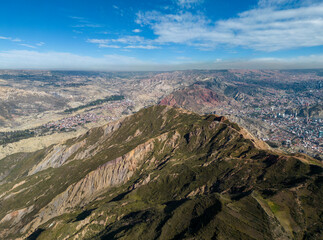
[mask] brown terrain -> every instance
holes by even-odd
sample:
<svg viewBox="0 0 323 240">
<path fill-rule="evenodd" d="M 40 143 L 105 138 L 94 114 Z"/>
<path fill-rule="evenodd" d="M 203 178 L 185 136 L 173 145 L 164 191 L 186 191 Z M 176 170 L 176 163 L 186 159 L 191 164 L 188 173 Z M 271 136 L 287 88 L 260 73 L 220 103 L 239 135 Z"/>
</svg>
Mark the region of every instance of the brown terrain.
<svg viewBox="0 0 323 240">
<path fill-rule="evenodd" d="M 178 107 L 183 107 L 191 110 L 197 112 L 206 111 L 209 109 L 213 109 L 220 105 L 228 105 L 227 99 L 225 96 L 217 94 L 216 92 L 210 89 L 205 88 L 198 85 L 194 85 L 189 87 L 176 91 L 162 99 L 159 104 L 162 105 L 166 105 Z"/>
<path fill-rule="evenodd" d="M 318 70 L 279 71 L 267 70 L 200 70 L 165 72 L 82 72 L 44 71 L 17 71 L 1 70 L 0 75 L 0 141 L 1 157 L 11 153 L 37 150 L 68 138 L 78 136 L 94 126 L 100 126 L 106 123 L 123 117 L 133 113 L 145 107 L 158 103 L 185 108 L 201 114 L 214 113 L 227 116 L 231 120 L 240 124 L 259 138 L 287 151 L 294 152 L 305 152 L 322 158 L 323 140 L 319 135 L 322 130 L 322 94 L 323 80 L 322 73 Z M 104 102 L 91 104 L 99 99 L 103 99 L 114 95 L 124 96 L 123 100 L 112 102 Z M 64 112 L 74 108 L 78 110 L 68 112 Z"/>
</svg>

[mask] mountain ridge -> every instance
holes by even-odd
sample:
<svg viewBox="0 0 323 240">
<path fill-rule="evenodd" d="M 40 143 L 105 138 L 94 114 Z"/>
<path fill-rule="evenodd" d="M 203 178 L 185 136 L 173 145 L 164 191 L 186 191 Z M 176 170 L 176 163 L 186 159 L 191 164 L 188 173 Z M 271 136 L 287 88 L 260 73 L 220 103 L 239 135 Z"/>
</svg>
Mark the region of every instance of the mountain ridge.
<svg viewBox="0 0 323 240">
<path fill-rule="evenodd" d="M 22 155 L 22 162 L 30 161 L 33 167 L 18 171 L 16 178 L 11 174 L 11 180 L 5 177 L 0 183 L 0 203 L 3 207 L 0 213 L 0 236 L 10 239 L 20 237 L 39 239 L 89 238 L 106 239 L 120 238 L 124 239 L 139 238 L 165 239 L 197 237 L 203 239 L 217 238 L 224 239 L 228 236 L 246 239 L 262 237 L 262 238 L 299 239 L 307 235 L 316 237 L 320 236 L 319 226 L 311 226 L 312 222 L 319 224 L 321 208 L 318 203 L 322 197 L 322 168 L 319 162 L 304 155 L 287 155 L 275 152 L 262 142 L 254 138 L 245 130 L 225 118 L 214 115 L 199 115 L 182 109 L 163 106 L 154 106 L 142 110 L 131 116 L 111 124 L 92 129 L 83 136 L 66 141 L 60 156 L 64 156 L 64 150 L 74 149 L 67 158 L 58 165 L 31 171 L 49 157 L 55 146 L 30 154 L 25 159 Z M 315 209 L 307 201 L 312 198 Z M 281 199 L 287 199 L 291 204 L 287 204 Z M 246 216 L 240 212 L 251 211 Z M 254 227 L 249 223 L 259 221 Z M 173 225 L 180 226 L 174 230 Z M 0 164 L 7 159 L 0 160 Z M 300 222 L 304 218 L 306 222 Z"/>
</svg>

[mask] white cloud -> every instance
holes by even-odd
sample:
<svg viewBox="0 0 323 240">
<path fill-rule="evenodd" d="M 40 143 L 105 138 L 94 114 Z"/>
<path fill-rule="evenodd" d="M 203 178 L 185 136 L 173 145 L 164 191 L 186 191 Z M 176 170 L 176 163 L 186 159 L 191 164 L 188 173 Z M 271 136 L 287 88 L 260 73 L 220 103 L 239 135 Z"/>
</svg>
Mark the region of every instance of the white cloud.
<svg viewBox="0 0 323 240">
<path fill-rule="evenodd" d="M 135 29 L 133 30 L 132 31 L 132 32 L 137 33 L 139 33 L 143 31 L 139 29 Z"/>
<path fill-rule="evenodd" d="M 111 32 L 105 31 L 101 31 L 97 33 L 106 35 L 110 33 Z"/>
<path fill-rule="evenodd" d="M 35 46 L 28 44 L 22 44 L 24 43 L 20 44 L 19 45 L 30 48 L 37 48 Z"/>
<path fill-rule="evenodd" d="M 21 42 L 25 42 L 24 41 L 18 38 L 8 37 L 0 36 L 0 40 L 6 40 L 16 43 L 18 43 L 18 45 L 30 48 L 38 48 L 34 45 L 33 45 L 25 43 L 21 43 Z M 41 46 L 45 44 L 42 42 L 40 42 L 35 45 L 40 46 Z"/>
<path fill-rule="evenodd" d="M 104 44 L 109 42 L 109 40 L 107 39 L 88 39 L 87 42 L 91 43 Z"/>
<path fill-rule="evenodd" d="M 115 5 L 113 5 L 111 6 L 115 9 L 116 13 L 120 15 L 120 16 L 124 16 L 124 10 L 122 10 L 119 6 Z"/>
<path fill-rule="evenodd" d="M 11 38 L 7 37 L 0 36 L 0 39 L 3 40 L 11 40 Z"/>
<path fill-rule="evenodd" d="M 113 39 L 88 39 L 87 42 L 100 44 L 113 43 L 131 44 L 138 43 L 146 43 L 150 41 L 145 39 L 145 38 L 138 36 L 126 36 L 124 37 Z"/>
<path fill-rule="evenodd" d="M 129 49 L 158 49 L 159 47 L 151 45 L 127 45 L 129 46 L 125 46 L 124 48 Z"/>
<path fill-rule="evenodd" d="M 199 4 L 203 3 L 205 1 L 203 0 L 176 0 L 176 2 L 180 7 L 185 8 L 190 8 Z"/>
<path fill-rule="evenodd" d="M 22 40 L 18 38 L 13 38 L 15 39 L 11 39 L 11 41 L 16 42 L 21 42 Z"/>
<path fill-rule="evenodd" d="M 98 44 L 98 47 L 114 48 L 135 49 L 156 49 L 160 47 L 152 45 L 152 40 L 146 39 L 140 36 L 124 36 L 124 37 L 113 39 L 88 39 L 87 42 L 91 43 Z"/>
<path fill-rule="evenodd" d="M 240 47 L 252 49 L 260 51 L 273 51 L 303 47 L 323 46 L 323 36 L 322 32 L 323 26 L 323 3 L 318 4 L 316 0 L 299 0 L 295 1 L 287 0 L 260 0 L 257 7 L 248 11 L 243 12 L 232 18 L 213 22 L 200 12 L 194 14 L 187 10 L 181 11 L 171 14 L 165 14 L 156 11 L 140 12 L 137 14 L 136 23 L 142 26 L 149 26 L 157 37 L 154 39 L 149 39 L 139 36 L 127 36 L 115 39 L 90 39 L 87 41 L 98 45 L 103 44 L 114 46 L 133 48 L 151 49 L 155 49 L 164 45 L 173 43 L 194 46 L 202 50 L 208 50 L 223 46 L 228 47 Z M 177 0 L 178 4 L 195 4 L 203 2 L 198 0 Z M 135 29 L 133 32 L 139 33 L 141 29 Z"/>
<path fill-rule="evenodd" d="M 71 27 L 78 28 L 100 28 L 104 27 L 104 25 L 98 24 L 89 23 L 86 23 L 82 24 L 78 24 Z"/>
<path fill-rule="evenodd" d="M 184 13 L 176 14 L 171 14 L 163 15 L 157 12 L 153 11 L 154 12 L 138 13 L 137 23 L 151 26 L 154 32 L 158 36 L 155 41 L 161 43 L 185 43 L 189 44 L 196 40 L 201 40 L 206 37 L 210 34 L 207 26 L 209 22 L 204 16 L 200 15 L 194 15 L 188 12 Z"/>
<path fill-rule="evenodd" d="M 4 51 L 0 52 L 0 68 L 5 69 L 67 69 L 84 70 L 88 69 L 99 70 L 124 70 L 133 67 L 134 70 L 136 66 L 141 66 L 146 63 L 133 57 L 120 55 L 105 55 L 102 57 L 97 57 L 83 56 L 75 54 L 63 52 L 48 52 L 42 53 L 42 52 L 26 50 L 13 50 L 11 51 Z"/>
<path fill-rule="evenodd" d="M 78 24 L 71 26 L 74 28 L 100 28 L 105 26 L 101 24 L 94 23 L 83 17 L 74 16 L 70 16 L 68 17 L 76 21 Z"/>
<path fill-rule="evenodd" d="M 240 13 L 237 17 L 215 22 L 210 21 L 205 15 L 181 11 L 174 14 L 164 14 L 155 11 L 151 11 L 137 14 L 136 22 L 141 25 L 148 25 L 154 32 L 157 37 L 155 41 L 161 44 L 166 43 L 175 43 L 193 45 L 202 48 L 213 48 L 219 45 L 226 45 L 234 47 L 239 46 L 264 51 L 271 51 L 301 47 L 307 47 L 323 45 L 323 36 L 322 32 L 323 26 L 323 3 L 284 9 L 278 9 L 271 7 L 260 7 Z M 275 0 L 275 2 L 288 2 L 288 0 Z M 263 1 L 258 4 L 264 5 L 266 1 Z"/>
<path fill-rule="evenodd" d="M 274 7 L 283 5 L 292 3 L 293 2 L 297 2 L 294 0 L 259 0 L 258 5 L 261 7 Z"/>
<path fill-rule="evenodd" d="M 287 8 L 294 7 L 307 6 L 322 2 L 322 0 L 259 0 L 258 2 L 258 6 L 262 8 L 268 8 L 266 7 L 275 8 Z"/>
<path fill-rule="evenodd" d="M 1 36 L 0 35 L 0 39 L 3 40 L 8 40 L 14 42 L 21 42 L 22 40 L 18 38 L 7 37 Z"/>
<path fill-rule="evenodd" d="M 86 19 L 84 17 L 74 16 L 68 16 L 72 19 L 74 19 L 79 21 L 83 21 Z"/>
<path fill-rule="evenodd" d="M 116 48 L 116 49 L 121 47 L 117 45 L 110 45 L 101 43 L 101 44 L 98 45 L 100 49 L 101 48 Z"/>
<path fill-rule="evenodd" d="M 72 31 L 75 33 L 80 34 L 82 34 L 84 32 L 76 30 L 73 29 Z"/>
<path fill-rule="evenodd" d="M 124 37 L 123 37 L 115 39 L 110 39 L 111 42 L 116 42 L 126 44 L 141 43 L 145 44 L 143 43 L 146 43 L 150 41 L 140 36 L 126 36 Z"/>
</svg>

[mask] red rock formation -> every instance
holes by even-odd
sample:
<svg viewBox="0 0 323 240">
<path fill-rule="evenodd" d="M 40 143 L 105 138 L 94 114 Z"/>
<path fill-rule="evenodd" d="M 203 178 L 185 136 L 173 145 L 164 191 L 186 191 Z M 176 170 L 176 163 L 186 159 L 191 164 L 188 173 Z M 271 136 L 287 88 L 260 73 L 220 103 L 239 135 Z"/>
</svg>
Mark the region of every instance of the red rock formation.
<svg viewBox="0 0 323 240">
<path fill-rule="evenodd" d="M 205 88 L 195 85 L 188 87 L 181 90 L 176 91 L 162 99 L 159 104 L 162 105 L 166 105 L 178 107 L 183 107 L 192 110 L 198 110 L 205 107 L 213 107 L 219 105 L 223 100 L 217 93 L 209 89 Z"/>
</svg>

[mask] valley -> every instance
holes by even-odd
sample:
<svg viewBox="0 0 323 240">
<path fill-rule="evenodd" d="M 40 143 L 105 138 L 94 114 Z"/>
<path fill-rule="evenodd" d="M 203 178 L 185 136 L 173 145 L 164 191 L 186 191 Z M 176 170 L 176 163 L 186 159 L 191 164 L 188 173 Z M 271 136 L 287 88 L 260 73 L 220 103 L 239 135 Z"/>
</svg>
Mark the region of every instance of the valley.
<svg viewBox="0 0 323 240">
<path fill-rule="evenodd" d="M 207 113 L 214 113 L 225 116 L 245 127 L 257 137 L 284 151 L 295 152 L 304 152 L 322 160 L 323 129 L 322 110 L 322 94 L 323 78 L 320 74 L 320 70 L 289 71 L 255 70 L 198 70 L 167 72 L 101 72 L 27 71 L 4 71 L 0 72 L 1 106 L 5 106 L 0 113 L 0 142 L 3 154 L 9 152 L 19 152 L 19 141 L 23 139 L 43 138 L 55 134 L 55 143 L 60 141 L 59 135 L 63 133 L 73 136 L 80 134 L 95 126 L 100 126 L 108 121 L 116 120 L 133 113 L 144 107 L 159 103 L 165 105 L 180 107 L 202 114 Z M 37 145 L 32 150 L 41 149 L 45 145 Z"/>
</svg>

